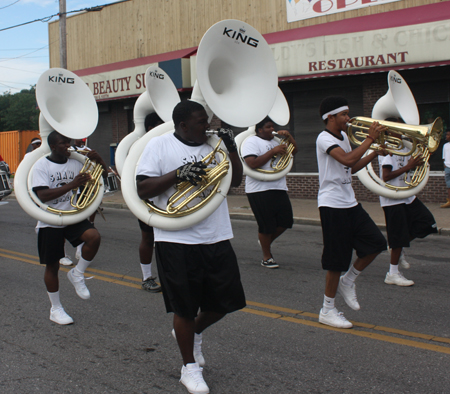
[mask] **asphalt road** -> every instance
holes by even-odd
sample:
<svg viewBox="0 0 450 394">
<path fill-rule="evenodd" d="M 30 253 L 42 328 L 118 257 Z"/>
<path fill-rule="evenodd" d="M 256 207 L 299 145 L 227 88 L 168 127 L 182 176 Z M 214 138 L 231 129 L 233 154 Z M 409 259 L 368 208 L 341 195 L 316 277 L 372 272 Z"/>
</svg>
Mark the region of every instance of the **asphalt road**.
<svg viewBox="0 0 450 394">
<path fill-rule="evenodd" d="M 246 309 L 232 314 L 205 332 L 203 350 L 206 361 L 204 376 L 213 394 L 248 393 L 450 393 L 450 321 L 449 312 L 450 244 L 447 236 L 433 236 L 414 242 L 407 255 L 412 267 L 404 275 L 416 282 L 415 286 L 408 288 L 385 285 L 383 281 L 388 267 L 388 254 L 384 253 L 357 279 L 357 293 L 362 310 L 353 312 L 338 295 L 337 305 L 356 326 L 350 330 L 331 329 L 316 322 L 323 296 L 324 274 L 320 267 L 321 243 L 321 227 L 296 225 L 275 243 L 273 253 L 281 267 L 275 271 L 259 266 L 260 256 L 255 222 L 233 220 L 235 237 L 232 242 L 238 257 L 248 305 Z M 26 215 L 14 200 L 0 207 L 1 242 L 0 247 L 0 393 L 149 393 L 188 393 L 178 381 L 182 363 L 176 344 L 170 334 L 172 317 L 166 314 L 161 294 L 151 294 L 140 290 L 140 270 L 138 258 L 139 229 L 136 220 L 128 210 L 105 208 L 106 223 L 97 216 L 96 223 L 102 237 L 102 246 L 88 273 L 95 277 L 87 281 L 92 297 L 86 301 L 79 298 L 66 278 L 65 267 L 60 273 L 61 302 L 76 323 L 69 326 L 58 326 L 48 319 L 50 306 L 43 282 L 43 267 L 38 264 L 34 219 Z"/>
</svg>

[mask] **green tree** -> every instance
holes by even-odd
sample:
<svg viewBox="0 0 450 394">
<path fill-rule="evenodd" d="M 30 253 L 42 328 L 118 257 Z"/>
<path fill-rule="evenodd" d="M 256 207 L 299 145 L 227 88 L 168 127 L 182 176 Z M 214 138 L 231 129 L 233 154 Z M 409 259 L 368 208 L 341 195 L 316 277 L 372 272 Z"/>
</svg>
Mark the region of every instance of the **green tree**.
<svg viewBox="0 0 450 394">
<path fill-rule="evenodd" d="M 12 95 L 9 93 L 4 93 L 0 98 L 0 131 L 23 130 L 37 130 L 39 126 L 38 122 L 39 116 L 39 111 L 36 107 L 35 88 L 33 86 L 28 90 L 23 90 L 20 92 Z"/>
</svg>

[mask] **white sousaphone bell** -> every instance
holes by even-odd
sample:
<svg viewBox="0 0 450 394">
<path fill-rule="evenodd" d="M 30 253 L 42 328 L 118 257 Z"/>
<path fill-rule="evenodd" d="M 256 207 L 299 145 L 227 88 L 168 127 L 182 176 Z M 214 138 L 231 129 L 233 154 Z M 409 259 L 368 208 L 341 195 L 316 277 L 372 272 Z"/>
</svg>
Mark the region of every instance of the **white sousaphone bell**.
<svg viewBox="0 0 450 394">
<path fill-rule="evenodd" d="M 235 139 L 238 148 L 238 152 L 242 162 L 244 174 L 260 181 L 275 181 L 287 175 L 290 171 L 293 164 L 292 156 L 290 153 L 288 158 L 289 162 L 281 171 L 262 171 L 258 169 L 253 169 L 248 166 L 242 156 L 241 152 L 246 140 L 250 137 L 256 135 L 255 126 L 253 125 L 245 131 L 237 135 Z M 286 125 L 289 121 L 290 117 L 290 112 L 288 104 L 284 95 L 280 88 L 278 88 L 275 102 L 268 116 L 275 123 L 282 126 Z M 282 139 L 277 136 L 273 137 L 281 144 Z"/>
<path fill-rule="evenodd" d="M 84 139 L 94 132 L 98 122 L 98 111 L 95 99 L 86 83 L 75 74 L 65 69 L 57 68 L 51 68 L 41 75 L 36 86 L 36 99 L 41 112 L 39 119 L 39 126 L 42 143 L 40 147 L 29 154 L 22 160 L 16 172 L 14 180 L 15 195 L 22 208 L 31 216 L 39 220 L 52 225 L 68 225 L 77 223 L 93 214 L 101 203 L 104 191 L 104 184 L 100 181 L 96 187 L 96 193 L 90 204 L 82 209 L 76 209 L 69 211 L 50 212 L 49 206 L 38 199 L 32 189 L 32 177 L 33 167 L 37 160 L 51 152 L 47 140 L 48 135 L 54 130 L 71 139 Z M 85 156 L 72 152 L 70 158 L 75 159 L 84 164 L 87 160 Z"/>
<path fill-rule="evenodd" d="M 172 115 L 172 110 L 180 100 L 178 92 L 173 82 L 167 74 L 161 68 L 154 66 L 150 66 L 146 71 L 145 77 L 146 85 L 146 91 L 139 96 L 135 104 L 133 112 L 133 118 L 135 126 L 133 131 L 120 141 L 115 154 L 115 162 L 118 173 L 121 177 L 125 160 L 132 145 L 146 133 L 144 122 L 147 115 L 151 113 L 156 112 L 161 119 L 165 122 L 171 121 Z M 148 89 L 150 84 L 153 89 Z M 153 85 L 157 80 L 157 86 Z"/>
<path fill-rule="evenodd" d="M 271 49 L 261 34 L 251 26 L 239 20 L 224 20 L 215 24 L 205 33 L 198 47 L 197 62 L 197 78 L 191 99 L 202 104 L 209 115 L 213 113 L 224 122 L 237 127 L 248 127 L 262 120 L 270 111 L 274 104 L 277 93 L 277 70 Z M 203 220 L 218 208 L 227 194 L 231 183 L 231 163 L 225 163 L 228 170 L 221 178 L 220 183 L 209 189 L 215 190 L 208 202 L 197 209 L 189 207 L 189 214 L 181 213 L 173 214 L 159 212 L 147 202 L 142 201 L 137 194 L 135 177 L 136 169 L 145 146 L 151 138 L 174 131 L 173 121 L 169 121 L 153 129 L 140 139 L 138 144 L 133 145 L 124 164 L 122 179 L 122 194 L 129 208 L 139 219 L 151 226 L 167 230 L 179 230 L 190 227 Z M 214 150 L 221 140 L 215 135 L 210 135 L 208 143 Z M 158 80 L 147 81 L 148 90 L 161 89 Z M 226 160 L 226 149 L 222 141 L 218 156 L 222 156 L 222 162 Z"/>
<path fill-rule="evenodd" d="M 408 154 L 420 153 L 428 160 L 429 154 L 434 152 L 438 147 L 442 133 L 442 120 L 438 117 L 432 125 L 418 126 L 420 122 L 419 114 L 415 99 L 406 82 L 398 72 L 391 70 L 388 74 L 388 92 L 378 100 L 373 109 L 372 118 L 353 118 L 359 120 L 368 127 L 371 122 L 376 120 L 392 129 L 395 133 L 402 134 L 402 138 L 398 143 L 394 141 L 395 145 L 403 146 L 411 150 Z M 402 199 L 410 197 L 420 192 L 426 185 L 429 175 L 429 165 L 427 161 L 424 166 L 418 167 L 414 175 L 420 172 L 419 181 L 409 186 L 401 188 L 395 187 L 384 181 L 374 172 L 371 162 L 356 174 L 364 186 L 376 194 L 393 199 Z M 401 124 L 390 122 L 383 122 L 383 120 L 390 117 L 401 118 L 407 124 Z M 392 154 L 401 154 L 392 149 Z M 356 120 L 354 128 L 358 130 L 357 122 Z M 349 132 L 349 138 L 356 143 L 351 137 Z M 366 151 L 367 155 L 371 150 Z"/>
</svg>

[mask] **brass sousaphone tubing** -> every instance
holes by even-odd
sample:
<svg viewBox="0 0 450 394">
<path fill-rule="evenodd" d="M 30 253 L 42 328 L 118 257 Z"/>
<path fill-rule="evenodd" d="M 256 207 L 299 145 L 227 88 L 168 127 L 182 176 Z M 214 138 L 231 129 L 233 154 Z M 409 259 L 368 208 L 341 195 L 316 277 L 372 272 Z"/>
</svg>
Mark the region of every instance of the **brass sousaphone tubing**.
<svg viewBox="0 0 450 394">
<path fill-rule="evenodd" d="M 370 149 L 377 151 L 384 150 L 395 155 L 416 157 L 422 155 L 423 163 L 415 169 L 410 181 L 407 180 L 408 174 L 405 174 L 405 182 L 408 186 L 403 187 L 390 185 L 386 182 L 385 187 L 394 190 L 406 190 L 416 186 L 422 182 L 426 175 L 428 163 L 431 154 L 437 150 L 443 134 L 443 123 L 441 118 L 437 117 L 433 123 L 425 125 L 411 125 L 387 121 L 379 121 L 371 118 L 361 117 L 354 117 L 347 124 L 347 133 L 350 141 L 356 145 L 361 145 L 368 135 L 368 131 L 372 123 L 376 121 L 380 124 L 388 128 L 387 132 L 382 132 L 376 140 L 371 144 Z M 409 143 L 405 143 L 404 139 L 389 134 L 395 133 L 411 141 L 411 147 L 409 147 Z M 407 151 L 401 152 L 406 147 Z"/>
<path fill-rule="evenodd" d="M 259 168 L 256 169 L 256 171 L 263 173 L 271 174 L 283 171 L 285 169 L 286 169 L 293 157 L 292 154 L 295 148 L 294 144 L 290 143 L 288 137 L 285 137 L 275 132 L 271 132 L 274 136 L 280 138 L 280 145 L 287 145 L 287 149 L 285 154 L 281 155 L 276 155 L 272 157 L 270 164 L 272 170 L 266 170 Z M 277 162 L 277 157 L 279 159 Z"/>
<path fill-rule="evenodd" d="M 211 152 L 201 160 L 206 166 L 213 164 L 218 164 L 213 167 L 208 167 L 204 169 L 207 175 L 202 175 L 200 180 L 196 186 L 187 181 L 181 182 L 176 186 L 177 190 L 169 199 L 165 210 L 158 207 L 150 201 L 144 201 L 150 210 L 167 217 L 180 217 L 185 216 L 197 211 L 207 203 L 219 191 L 220 182 L 227 174 L 229 167 L 229 163 L 226 152 L 220 148 L 221 138 L 212 152 Z M 200 202 L 193 206 L 188 205 L 197 198 L 201 198 Z M 216 159 L 216 154 L 221 155 L 223 159 L 218 163 Z"/>
</svg>

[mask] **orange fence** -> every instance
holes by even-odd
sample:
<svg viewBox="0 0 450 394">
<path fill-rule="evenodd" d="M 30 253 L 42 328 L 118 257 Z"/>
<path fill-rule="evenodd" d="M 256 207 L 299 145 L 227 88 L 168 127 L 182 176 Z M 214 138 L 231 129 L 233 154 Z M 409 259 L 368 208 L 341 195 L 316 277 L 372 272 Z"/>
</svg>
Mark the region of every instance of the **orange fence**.
<svg viewBox="0 0 450 394">
<path fill-rule="evenodd" d="M 39 137 L 39 131 L 35 130 L 29 130 L 21 131 L 17 130 L 15 131 L 6 131 L 0 132 L 0 154 L 3 158 L 6 163 L 8 163 L 11 172 L 14 173 L 16 170 L 20 162 L 23 158 L 29 145 L 33 138 Z"/>
</svg>

